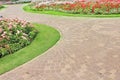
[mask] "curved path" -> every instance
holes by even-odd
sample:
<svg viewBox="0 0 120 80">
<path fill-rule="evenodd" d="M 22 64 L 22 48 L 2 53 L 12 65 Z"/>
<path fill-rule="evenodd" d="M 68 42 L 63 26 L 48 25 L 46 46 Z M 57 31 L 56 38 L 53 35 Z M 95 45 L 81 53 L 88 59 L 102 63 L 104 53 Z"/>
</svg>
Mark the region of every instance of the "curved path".
<svg viewBox="0 0 120 80">
<path fill-rule="evenodd" d="M 39 56 L 31 61 L 19 67 L 4 74 L 0 76 L 0 80 L 120 80 L 120 18 L 106 19 L 108 18 L 83 18 L 63 17 L 38 14 L 27 13 L 22 10 L 23 5 L 19 4 L 21 5 L 14 5 L 8 6 L 8 8 L 1 11 L 0 14 L 7 17 L 14 17 L 12 18 L 18 17 L 18 18 L 33 22 L 37 22 L 42 24 L 46 24 L 54 27 L 60 31 L 62 36 L 60 41 L 53 47 L 47 51 L 44 55 Z"/>
</svg>

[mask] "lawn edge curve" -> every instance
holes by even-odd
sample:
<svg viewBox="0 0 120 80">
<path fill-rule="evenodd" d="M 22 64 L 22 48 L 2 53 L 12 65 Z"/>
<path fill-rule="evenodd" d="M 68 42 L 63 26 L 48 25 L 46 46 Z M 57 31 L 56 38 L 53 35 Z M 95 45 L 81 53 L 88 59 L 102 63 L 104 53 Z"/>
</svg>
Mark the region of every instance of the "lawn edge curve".
<svg viewBox="0 0 120 80">
<path fill-rule="evenodd" d="M 2 58 L 0 58 L 0 75 L 2 75 L 2 74 L 11 70 L 29 61 L 38 56 L 42 54 L 56 44 L 60 38 L 60 33 L 55 29 L 49 26 L 41 24 L 34 23 L 35 27 L 39 32 L 35 38 L 32 42 L 31 44 L 24 48 L 14 53 L 15 54 L 8 55 Z"/>
</svg>

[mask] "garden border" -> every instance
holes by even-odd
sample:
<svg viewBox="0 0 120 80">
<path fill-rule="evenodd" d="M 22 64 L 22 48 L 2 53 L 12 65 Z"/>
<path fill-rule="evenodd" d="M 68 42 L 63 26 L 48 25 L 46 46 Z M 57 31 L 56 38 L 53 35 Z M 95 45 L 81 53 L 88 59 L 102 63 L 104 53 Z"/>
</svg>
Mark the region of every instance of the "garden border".
<svg viewBox="0 0 120 80">
<path fill-rule="evenodd" d="M 93 15 L 88 14 L 90 15 L 86 14 L 85 15 L 83 14 L 72 14 L 63 12 L 55 11 L 35 11 L 31 10 L 29 4 L 25 5 L 24 4 L 23 9 L 24 11 L 33 13 L 42 14 L 46 14 L 58 16 L 63 16 L 76 17 L 91 17 L 104 18 L 120 18 L 120 14 L 116 14 L 104 15 L 97 15 L 93 14 Z"/>
</svg>

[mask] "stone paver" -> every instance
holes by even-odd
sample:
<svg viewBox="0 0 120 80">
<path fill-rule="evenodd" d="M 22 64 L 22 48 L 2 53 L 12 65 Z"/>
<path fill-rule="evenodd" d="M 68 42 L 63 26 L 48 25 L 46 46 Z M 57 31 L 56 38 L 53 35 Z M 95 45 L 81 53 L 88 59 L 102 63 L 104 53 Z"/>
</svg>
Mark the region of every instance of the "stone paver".
<svg viewBox="0 0 120 80">
<path fill-rule="evenodd" d="M 22 11 L 22 5 L 11 5 L 13 6 L 8 6 L 8 8 L 4 10 L 1 11 L 0 14 L 7 17 L 11 17 L 13 18 L 18 17 L 18 18 L 33 22 L 37 22 L 42 24 L 46 24 L 52 26 L 60 31 L 62 36 L 60 40 L 57 44 L 47 51 L 42 55 L 23 65 L 0 76 L 0 80 L 120 80 L 120 24 L 120 18 L 83 18 L 63 17 L 53 16 L 47 15 L 43 15 L 28 13 Z"/>
</svg>

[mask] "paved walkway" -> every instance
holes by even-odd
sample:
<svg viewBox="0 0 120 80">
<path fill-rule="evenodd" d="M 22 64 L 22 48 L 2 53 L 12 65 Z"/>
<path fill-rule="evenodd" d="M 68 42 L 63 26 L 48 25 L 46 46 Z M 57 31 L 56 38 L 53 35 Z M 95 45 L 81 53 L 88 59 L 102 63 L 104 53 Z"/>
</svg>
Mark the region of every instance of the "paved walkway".
<svg viewBox="0 0 120 80">
<path fill-rule="evenodd" d="M 18 18 L 33 22 L 38 22 L 42 24 L 46 24 L 52 26 L 60 31 L 62 36 L 60 41 L 57 44 L 42 55 L 23 65 L 0 76 L 0 80 L 120 80 L 120 18 L 106 19 L 108 18 L 80 18 L 66 17 L 62 17 L 38 14 L 27 13 L 22 10 L 22 5 L 11 5 L 6 9 L 1 11 L 0 14 L 7 17 L 18 17 Z"/>
</svg>

